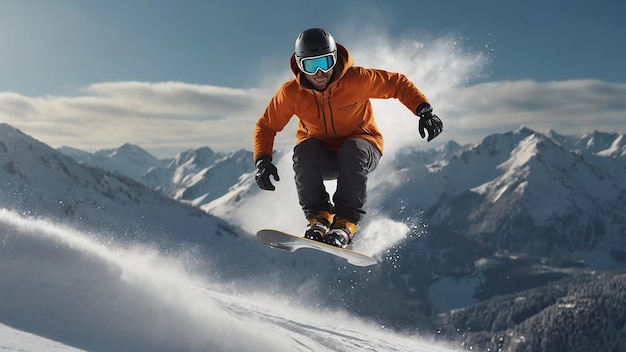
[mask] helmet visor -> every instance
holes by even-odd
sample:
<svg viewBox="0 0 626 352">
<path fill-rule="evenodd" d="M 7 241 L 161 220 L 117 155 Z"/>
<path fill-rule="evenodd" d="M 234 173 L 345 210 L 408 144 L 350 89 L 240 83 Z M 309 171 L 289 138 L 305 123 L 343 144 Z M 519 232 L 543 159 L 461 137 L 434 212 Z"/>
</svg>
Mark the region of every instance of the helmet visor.
<svg viewBox="0 0 626 352">
<path fill-rule="evenodd" d="M 332 69 L 335 65 L 336 61 L 334 53 L 330 53 L 319 56 L 303 58 L 298 61 L 298 65 L 301 71 L 307 74 L 312 75 L 316 74 L 317 71 L 320 70 L 325 73 Z"/>
</svg>

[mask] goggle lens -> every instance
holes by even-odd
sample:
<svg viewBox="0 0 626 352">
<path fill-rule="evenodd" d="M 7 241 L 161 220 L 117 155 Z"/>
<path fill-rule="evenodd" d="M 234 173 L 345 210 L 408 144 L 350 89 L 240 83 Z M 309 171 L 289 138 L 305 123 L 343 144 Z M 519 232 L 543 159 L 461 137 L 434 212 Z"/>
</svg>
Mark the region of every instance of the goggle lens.
<svg viewBox="0 0 626 352">
<path fill-rule="evenodd" d="M 332 69 L 335 64 L 335 59 L 333 53 L 321 56 L 306 58 L 302 59 L 300 63 L 300 67 L 303 72 L 310 75 L 314 75 L 318 70 L 320 70 L 325 73 Z"/>
</svg>

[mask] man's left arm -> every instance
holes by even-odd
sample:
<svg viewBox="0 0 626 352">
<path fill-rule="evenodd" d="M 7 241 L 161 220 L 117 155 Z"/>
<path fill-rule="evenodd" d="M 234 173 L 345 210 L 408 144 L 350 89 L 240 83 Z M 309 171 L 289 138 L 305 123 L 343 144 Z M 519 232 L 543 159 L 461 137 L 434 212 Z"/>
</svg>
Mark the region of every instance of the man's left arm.
<svg viewBox="0 0 626 352">
<path fill-rule="evenodd" d="M 428 133 L 428 137 L 427 141 L 430 141 L 439 135 L 443 129 L 443 124 L 441 120 L 437 115 L 433 114 L 433 109 L 427 97 L 403 74 L 381 70 L 367 69 L 371 90 L 374 94 L 373 98 L 396 98 L 411 111 L 419 117 L 419 132 L 422 138 L 426 138 L 426 132 Z"/>
</svg>

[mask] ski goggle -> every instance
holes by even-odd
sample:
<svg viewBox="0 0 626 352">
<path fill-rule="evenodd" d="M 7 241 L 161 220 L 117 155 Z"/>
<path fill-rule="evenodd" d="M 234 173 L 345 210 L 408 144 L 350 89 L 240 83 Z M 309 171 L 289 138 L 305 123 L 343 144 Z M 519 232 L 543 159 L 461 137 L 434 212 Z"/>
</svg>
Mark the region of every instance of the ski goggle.
<svg viewBox="0 0 626 352">
<path fill-rule="evenodd" d="M 308 57 L 298 60 L 298 66 L 303 73 L 310 75 L 315 75 L 318 70 L 320 70 L 324 73 L 326 73 L 334 67 L 336 63 L 336 56 L 335 52 L 331 53 L 313 57 Z"/>
</svg>

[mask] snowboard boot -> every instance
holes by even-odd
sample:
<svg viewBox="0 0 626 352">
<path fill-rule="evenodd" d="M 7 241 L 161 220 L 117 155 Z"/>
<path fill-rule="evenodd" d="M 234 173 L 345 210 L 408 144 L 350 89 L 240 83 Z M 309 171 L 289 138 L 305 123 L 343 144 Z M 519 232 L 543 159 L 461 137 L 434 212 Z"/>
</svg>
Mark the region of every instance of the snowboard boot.
<svg viewBox="0 0 626 352">
<path fill-rule="evenodd" d="M 332 225 L 330 230 L 327 234 L 324 240 L 325 243 L 336 246 L 342 248 L 346 248 L 351 241 L 357 229 L 358 225 L 344 218 L 337 218 Z"/>
<path fill-rule="evenodd" d="M 333 220 L 334 214 L 327 211 L 320 211 L 317 216 L 312 217 L 308 219 L 309 223 L 305 231 L 305 238 L 321 242 L 323 242 L 326 235 L 330 229 L 331 224 Z"/>
</svg>

